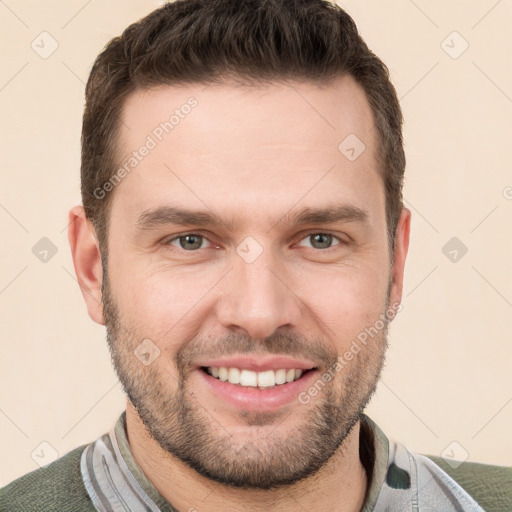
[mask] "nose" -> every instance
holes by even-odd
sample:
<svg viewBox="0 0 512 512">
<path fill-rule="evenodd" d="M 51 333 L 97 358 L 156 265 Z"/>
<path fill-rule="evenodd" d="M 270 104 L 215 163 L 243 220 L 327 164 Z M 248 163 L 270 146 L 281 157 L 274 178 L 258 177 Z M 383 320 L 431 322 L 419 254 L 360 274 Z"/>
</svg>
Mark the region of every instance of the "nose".
<svg viewBox="0 0 512 512">
<path fill-rule="evenodd" d="M 287 282 L 285 267 L 279 264 L 278 259 L 269 251 L 265 251 L 252 263 L 245 262 L 243 258 L 236 256 L 233 270 L 228 274 L 224 289 L 217 307 L 217 317 L 222 326 L 233 331 L 240 331 L 254 339 L 264 339 L 270 336 L 280 328 L 297 328 L 301 317 L 302 303 L 298 296 Z"/>
</svg>

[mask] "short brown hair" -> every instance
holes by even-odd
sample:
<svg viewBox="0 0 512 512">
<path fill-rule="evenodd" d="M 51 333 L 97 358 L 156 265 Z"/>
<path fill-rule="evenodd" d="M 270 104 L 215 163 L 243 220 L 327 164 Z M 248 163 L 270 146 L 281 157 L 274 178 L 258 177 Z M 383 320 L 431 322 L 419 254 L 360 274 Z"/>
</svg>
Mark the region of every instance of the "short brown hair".
<svg viewBox="0 0 512 512">
<path fill-rule="evenodd" d="M 378 165 L 385 187 L 387 228 L 392 252 L 396 227 L 402 207 L 402 188 L 405 163 L 402 134 L 402 115 L 396 92 L 389 78 L 388 68 L 367 46 L 360 36 L 352 18 L 338 6 L 323 0 L 177 0 L 157 9 L 125 30 L 122 35 L 111 40 L 96 59 L 87 82 L 82 134 L 81 191 L 86 217 L 91 220 L 97 232 L 102 253 L 106 259 L 109 210 L 113 193 L 101 197 L 95 192 L 111 179 L 117 168 L 117 136 L 122 108 L 127 96 L 137 90 L 159 85 L 167 85 L 222 82 L 230 78 L 257 83 L 292 80 L 319 84 L 345 74 L 351 75 L 365 92 L 372 109 L 378 134 Z"/>
</svg>

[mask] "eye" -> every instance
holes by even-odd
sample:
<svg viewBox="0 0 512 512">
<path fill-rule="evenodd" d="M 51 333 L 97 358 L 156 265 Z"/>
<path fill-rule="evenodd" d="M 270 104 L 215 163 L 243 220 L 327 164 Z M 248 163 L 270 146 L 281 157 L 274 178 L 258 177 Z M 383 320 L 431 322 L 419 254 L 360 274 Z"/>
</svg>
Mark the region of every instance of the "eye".
<svg viewBox="0 0 512 512">
<path fill-rule="evenodd" d="M 171 245 L 188 252 L 193 252 L 201 249 L 208 248 L 203 246 L 203 242 L 212 243 L 203 235 L 192 233 L 186 233 L 167 240 L 163 242 L 163 245 Z M 333 245 L 333 240 L 338 240 L 339 244 L 334 244 L 334 246 L 346 244 L 338 237 L 329 233 L 315 232 L 305 236 L 298 245 L 300 246 L 304 246 L 304 241 L 310 240 L 312 244 L 308 246 L 317 250 L 323 250 L 330 249 Z"/>
<path fill-rule="evenodd" d="M 342 245 L 345 243 L 341 239 L 333 235 L 328 233 L 317 232 L 315 233 L 311 233 L 306 236 L 303 240 L 311 240 L 312 247 L 319 250 L 332 248 L 333 239 L 337 239 L 340 243 L 334 245 Z M 303 244 L 300 242 L 299 246 Z"/>
<path fill-rule="evenodd" d="M 172 245 L 176 247 L 180 248 L 186 251 L 192 251 L 203 248 L 202 245 L 203 241 L 207 241 L 207 239 L 202 235 L 192 233 L 188 233 L 168 240 L 169 241 L 164 242 L 164 245 Z"/>
</svg>

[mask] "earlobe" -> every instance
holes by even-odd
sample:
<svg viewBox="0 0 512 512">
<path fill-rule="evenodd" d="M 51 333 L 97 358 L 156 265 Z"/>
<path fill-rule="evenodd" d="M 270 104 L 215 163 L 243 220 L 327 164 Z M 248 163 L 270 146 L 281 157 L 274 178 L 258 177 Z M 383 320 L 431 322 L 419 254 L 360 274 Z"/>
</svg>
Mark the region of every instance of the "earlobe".
<svg viewBox="0 0 512 512">
<path fill-rule="evenodd" d="M 86 218 L 84 210 L 82 206 L 75 206 L 70 210 L 69 215 L 68 237 L 71 249 L 74 267 L 78 282 L 87 306 L 90 317 L 98 324 L 104 325 L 103 308 L 101 298 L 101 288 L 103 272 L 102 266 L 101 255 L 95 231 L 91 222 Z"/>
<path fill-rule="evenodd" d="M 404 269 L 409 245 L 410 227 L 411 211 L 403 206 L 398 222 L 395 234 L 394 255 L 394 259 L 393 266 L 391 270 L 392 274 L 392 284 L 390 294 L 390 305 L 399 304 L 402 299 L 403 287 Z"/>
</svg>

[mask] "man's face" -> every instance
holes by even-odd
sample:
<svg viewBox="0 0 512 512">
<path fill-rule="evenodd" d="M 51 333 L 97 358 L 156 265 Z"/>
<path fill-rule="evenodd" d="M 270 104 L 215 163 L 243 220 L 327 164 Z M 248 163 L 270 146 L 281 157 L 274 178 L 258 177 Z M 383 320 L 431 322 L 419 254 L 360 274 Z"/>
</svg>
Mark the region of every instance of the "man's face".
<svg viewBox="0 0 512 512">
<path fill-rule="evenodd" d="M 376 162 L 377 139 L 371 111 L 363 91 L 349 76 L 322 88 L 307 84 L 275 84 L 250 92 L 228 85 L 163 87 L 130 95 L 124 107 L 120 141 L 119 168 L 143 145 L 152 147 L 114 190 L 109 231 L 108 273 L 103 284 L 104 315 L 115 368 L 130 400 L 152 436 L 163 448 L 209 478 L 232 485 L 266 488 L 294 482 L 311 474 L 327 462 L 357 422 L 376 385 L 385 355 L 387 322 L 381 320 L 396 294 L 392 285 L 385 216 L 385 193 Z M 180 220 L 171 208 L 207 214 L 225 223 L 199 223 L 197 219 Z M 301 213 L 332 208 L 341 214 L 334 219 L 307 218 L 305 223 L 297 223 Z M 192 96 L 198 104 L 181 110 L 180 120 L 166 134 L 160 126 Z M 378 331 L 363 344 L 357 339 L 363 331 L 378 324 Z M 356 340 L 360 350 L 348 361 L 344 355 Z"/>
</svg>

